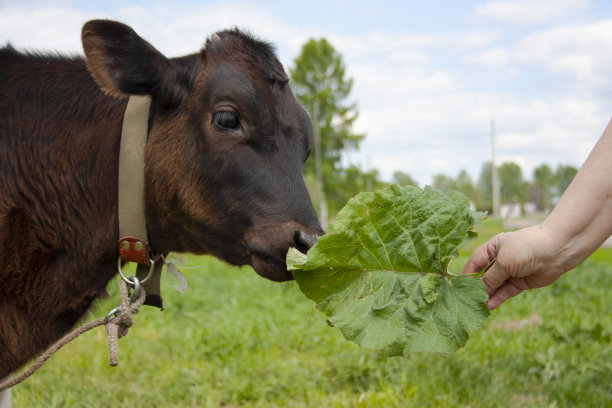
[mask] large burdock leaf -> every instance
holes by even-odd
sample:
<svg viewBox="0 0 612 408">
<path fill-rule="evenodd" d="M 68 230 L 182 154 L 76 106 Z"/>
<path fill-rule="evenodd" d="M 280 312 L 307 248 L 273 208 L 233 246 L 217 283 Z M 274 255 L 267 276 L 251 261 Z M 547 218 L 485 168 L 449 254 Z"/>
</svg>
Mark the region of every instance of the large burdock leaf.
<svg viewBox="0 0 612 408">
<path fill-rule="evenodd" d="M 357 194 L 340 212 L 333 226 L 305 256 L 293 248 L 288 252 L 287 263 L 303 293 L 317 304 L 318 308 L 327 315 L 330 324 L 339 328 L 346 338 L 366 348 L 373 349 L 390 356 L 405 355 L 419 351 L 451 353 L 464 345 L 472 331 L 482 326 L 489 314 L 486 303 L 488 297 L 482 281 L 475 277 L 450 275 L 447 270 L 449 263 L 458 253 L 459 248 L 476 234 L 471 229 L 482 221 L 484 214 L 471 211 L 467 199 L 458 193 L 445 194 L 430 188 L 400 187 L 395 185 L 377 192 Z"/>
</svg>

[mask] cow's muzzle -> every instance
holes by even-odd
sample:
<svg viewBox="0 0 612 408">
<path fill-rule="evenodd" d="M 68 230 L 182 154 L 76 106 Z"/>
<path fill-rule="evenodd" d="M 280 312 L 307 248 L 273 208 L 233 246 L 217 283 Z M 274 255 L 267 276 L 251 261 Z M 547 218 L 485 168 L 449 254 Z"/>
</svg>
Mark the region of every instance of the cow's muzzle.
<svg viewBox="0 0 612 408">
<path fill-rule="evenodd" d="M 318 242 L 318 238 L 322 235 L 322 232 L 320 233 L 307 232 L 302 230 L 299 230 L 294 233 L 294 247 L 304 254 L 306 254 L 310 248 Z"/>
<path fill-rule="evenodd" d="M 246 237 L 246 248 L 250 256 L 252 266 L 259 275 L 273 281 L 285 281 L 294 279 L 291 272 L 287 271 L 286 264 L 286 256 L 290 247 L 294 247 L 303 253 L 305 253 L 313 246 L 317 243 L 318 239 L 323 233 L 322 229 L 318 226 L 310 227 L 306 227 L 299 223 L 293 222 L 289 222 L 276 226 L 269 226 L 256 228 L 249 232 Z"/>
</svg>

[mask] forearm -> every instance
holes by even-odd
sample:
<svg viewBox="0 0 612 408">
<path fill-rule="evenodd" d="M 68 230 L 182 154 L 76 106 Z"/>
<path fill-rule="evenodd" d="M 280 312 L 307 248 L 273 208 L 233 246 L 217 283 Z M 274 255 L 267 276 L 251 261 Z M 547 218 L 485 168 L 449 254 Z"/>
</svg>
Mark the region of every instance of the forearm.
<svg viewBox="0 0 612 408">
<path fill-rule="evenodd" d="M 605 241 L 612 233 L 612 120 L 584 164 L 566 191 L 553 211 L 543 223 L 543 228 L 552 240 L 557 243 L 559 252 L 557 261 L 564 270 L 572 269 L 585 259 Z"/>
</svg>

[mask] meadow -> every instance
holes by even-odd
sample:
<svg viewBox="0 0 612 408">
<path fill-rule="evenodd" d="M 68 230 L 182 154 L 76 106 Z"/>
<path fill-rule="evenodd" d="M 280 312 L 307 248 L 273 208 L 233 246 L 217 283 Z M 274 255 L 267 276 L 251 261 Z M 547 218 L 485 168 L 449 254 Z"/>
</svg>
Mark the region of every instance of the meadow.
<svg viewBox="0 0 612 408">
<path fill-rule="evenodd" d="M 178 256 L 178 264 L 200 268 L 184 270 L 190 288 L 180 295 L 165 278 L 163 284 L 165 311 L 143 307 L 128 335 L 119 341 L 119 367 L 109 367 L 105 332 L 101 327 L 86 334 L 60 351 L 38 373 L 13 389 L 13 407 L 467 407 L 612 407 L 612 248 L 601 248 L 583 264 L 549 287 L 524 293 L 493 311 L 486 326 L 472 335 L 465 348 L 452 355 L 416 354 L 408 358 L 381 358 L 344 340 L 338 330 L 327 325 L 323 316 L 293 283 L 276 284 L 259 277 L 249 268 L 231 267 L 209 257 Z M 476 244 L 502 229 L 499 221 L 489 220 L 481 227 L 479 239 L 464 249 L 450 270 L 460 270 Z M 114 280 L 109 286 L 110 299 L 99 303 L 86 320 L 102 316 L 119 302 Z"/>
</svg>

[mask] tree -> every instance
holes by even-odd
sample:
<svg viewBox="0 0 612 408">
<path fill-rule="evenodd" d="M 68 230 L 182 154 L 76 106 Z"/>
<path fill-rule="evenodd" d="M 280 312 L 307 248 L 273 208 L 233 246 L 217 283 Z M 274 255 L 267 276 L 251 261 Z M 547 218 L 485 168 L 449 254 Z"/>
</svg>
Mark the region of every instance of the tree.
<svg viewBox="0 0 612 408">
<path fill-rule="evenodd" d="M 444 174 L 437 174 L 433 176 L 432 187 L 443 192 L 447 193 L 453 190 L 456 190 L 456 181 L 451 177 Z"/>
<path fill-rule="evenodd" d="M 524 203 L 526 198 L 527 188 L 527 184 L 523 178 L 521 169 L 518 164 L 511 162 L 504 162 L 498 169 L 500 185 L 501 202 L 502 204 L 513 203 Z"/>
<path fill-rule="evenodd" d="M 357 117 L 356 104 L 346 102 L 353 85 L 353 78 L 346 78 L 346 70 L 342 57 L 326 39 L 322 38 L 318 40 L 311 39 L 303 45 L 301 53 L 294 61 L 294 67 L 289 69 L 292 85 L 299 100 L 311 114 L 315 128 L 319 131 L 320 139 L 320 152 L 322 189 L 326 197 L 333 194 L 334 184 L 341 175 L 341 153 L 348 149 L 357 149 L 365 135 L 353 133 L 352 127 Z M 316 151 L 305 164 L 305 174 L 316 174 L 315 161 Z"/>
<path fill-rule="evenodd" d="M 395 171 L 392 178 L 393 183 L 403 186 L 413 186 L 418 187 L 419 183 L 408 174 L 401 171 Z"/>
<path fill-rule="evenodd" d="M 447 193 L 454 190 L 464 194 L 475 207 L 481 209 L 487 209 L 487 203 L 484 194 L 475 184 L 468 172 L 464 169 L 461 169 L 456 178 L 455 178 L 442 174 L 438 174 L 433 177 L 432 186 L 435 188 Z"/>
<path fill-rule="evenodd" d="M 455 182 L 455 186 L 456 190 L 467 196 L 472 202 L 476 202 L 476 188 L 472 179 L 468 172 L 463 168 L 458 174 Z"/>
<path fill-rule="evenodd" d="M 528 195 L 529 201 L 535 203 L 538 210 L 543 211 L 549 210 L 552 205 L 553 191 L 555 187 L 554 184 L 554 174 L 551 168 L 547 164 L 543 164 L 533 170 L 533 182 L 529 188 Z"/>
<path fill-rule="evenodd" d="M 477 204 L 477 208 L 481 210 L 485 210 L 491 213 L 493 208 L 492 199 L 492 171 L 491 161 L 486 161 L 488 162 L 483 163 L 477 185 L 478 189 L 482 194 L 483 199 L 480 205 Z"/>
<path fill-rule="evenodd" d="M 554 176 L 555 197 L 556 201 L 558 201 L 569 185 L 577 173 L 579 171 L 575 167 L 568 165 L 559 165 L 556 170 Z"/>
<path fill-rule="evenodd" d="M 340 169 L 337 176 L 332 180 L 328 180 L 329 190 L 327 197 L 330 213 L 335 213 L 341 209 L 346 203 L 348 199 L 361 192 L 378 190 L 389 185 L 381 181 L 378 171 L 376 169 L 365 171 L 354 165 L 348 167 Z"/>
</svg>

